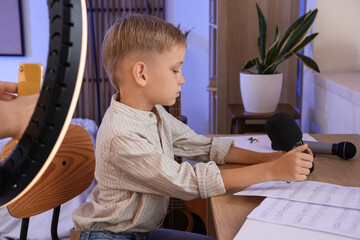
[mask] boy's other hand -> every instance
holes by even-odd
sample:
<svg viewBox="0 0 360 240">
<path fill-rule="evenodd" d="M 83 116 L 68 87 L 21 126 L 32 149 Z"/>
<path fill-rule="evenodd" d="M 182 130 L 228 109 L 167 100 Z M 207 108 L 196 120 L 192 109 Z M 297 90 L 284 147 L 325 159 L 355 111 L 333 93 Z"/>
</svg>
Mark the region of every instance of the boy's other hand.
<svg viewBox="0 0 360 240">
<path fill-rule="evenodd" d="M 39 97 L 39 94 L 33 94 L 35 95 L 31 95 L 19 97 L 9 102 L 13 107 L 14 111 L 14 112 L 13 116 L 14 120 L 12 125 L 13 129 L 13 132 L 12 137 L 15 139 L 20 139 L 22 136 L 24 132 L 27 127 L 31 117 L 35 109 L 36 104 Z"/>
<path fill-rule="evenodd" d="M 307 177 L 310 173 L 310 168 L 312 167 L 313 157 L 311 150 L 309 151 L 308 145 L 304 144 L 286 153 L 276 160 L 269 162 L 270 168 L 271 179 L 278 181 L 302 181 L 307 179 Z"/>
<path fill-rule="evenodd" d="M 12 94 L 17 93 L 18 85 L 15 83 L 10 82 L 6 82 L 0 81 L 0 100 L 4 100 L 7 101 L 15 99 L 16 97 L 16 96 Z"/>
<path fill-rule="evenodd" d="M 1 117 L 1 121 L 0 138 L 9 137 L 16 139 L 20 139 L 24 132 L 27 127 L 31 117 L 35 109 L 36 104 L 40 94 L 31 95 L 19 97 L 15 97 L 15 99 L 7 101 L 0 101 Z"/>
</svg>

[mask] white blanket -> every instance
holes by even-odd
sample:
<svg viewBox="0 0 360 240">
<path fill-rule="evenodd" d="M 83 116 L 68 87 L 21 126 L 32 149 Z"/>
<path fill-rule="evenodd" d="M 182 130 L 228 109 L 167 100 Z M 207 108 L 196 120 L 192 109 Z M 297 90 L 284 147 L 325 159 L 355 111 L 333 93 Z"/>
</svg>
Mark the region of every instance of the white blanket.
<svg viewBox="0 0 360 240">
<path fill-rule="evenodd" d="M 69 201 L 61 205 L 58 227 L 58 233 L 59 239 L 69 239 L 70 228 L 73 228 L 72 213 L 79 205 L 86 201 L 90 201 L 90 193 L 95 185 L 95 180 L 88 189 L 81 194 Z M 51 210 L 32 217 L 30 219 L 27 239 L 32 240 L 51 240 L 51 223 L 53 211 Z M 12 217 L 8 212 L 7 208 L 0 208 L 0 240 L 4 240 L 7 238 L 11 238 L 18 239 L 20 235 L 21 222 L 23 220 Z M 96 136 L 98 127 L 94 121 L 89 119 L 81 119 L 77 118 L 72 120 L 71 124 L 76 124 L 81 126 L 88 131 L 94 144 L 94 150 L 95 148 Z M 0 150 L 7 143 L 10 139 L 0 139 Z"/>
</svg>

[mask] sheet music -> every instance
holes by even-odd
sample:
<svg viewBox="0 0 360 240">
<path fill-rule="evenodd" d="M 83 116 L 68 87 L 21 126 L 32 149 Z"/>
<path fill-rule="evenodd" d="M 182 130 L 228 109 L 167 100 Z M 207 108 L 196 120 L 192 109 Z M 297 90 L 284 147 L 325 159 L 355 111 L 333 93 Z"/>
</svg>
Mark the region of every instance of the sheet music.
<svg viewBox="0 0 360 240">
<path fill-rule="evenodd" d="M 253 185 L 241 191 L 234 194 L 234 195 L 249 196 L 262 196 L 285 199 L 309 203 L 322 204 L 324 205 L 342 207 L 356 209 L 360 210 L 360 188 L 354 187 L 346 187 L 338 185 L 314 181 L 292 182 L 288 183 L 275 181 L 270 181 Z"/>
<path fill-rule="evenodd" d="M 262 134 L 260 135 L 251 135 L 253 136 L 247 135 L 237 136 L 221 137 L 221 138 L 234 140 L 234 145 L 237 147 L 248 149 L 253 151 L 264 152 L 274 152 L 271 147 L 271 141 L 267 135 Z M 317 141 L 307 133 L 304 133 L 302 139 L 308 141 Z M 258 140 L 256 141 L 250 141 L 249 138 L 252 138 Z"/>
<path fill-rule="evenodd" d="M 312 181 L 296 182 L 292 182 L 289 184 L 285 182 L 273 182 L 275 181 L 257 184 L 235 194 L 245 196 L 266 196 L 267 198 L 255 209 L 249 214 L 248 218 L 253 221 L 259 221 L 270 224 L 281 224 L 278 226 L 289 226 L 309 229 L 322 232 L 324 237 L 327 234 L 337 234 L 335 239 L 341 239 L 349 237 L 353 238 L 360 239 L 360 188 L 347 187 L 331 184 Z M 254 135 L 252 139 L 256 138 L 257 141 L 250 141 L 250 136 L 239 136 L 225 137 L 223 138 L 233 139 L 235 146 L 259 152 L 271 152 L 271 142 L 267 135 Z M 317 141 L 307 134 L 303 134 L 303 140 Z"/>
<path fill-rule="evenodd" d="M 360 238 L 360 210 L 323 205 L 299 202 L 281 199 L 267 198 L 247 216 L 249 218 L 274 223 L 322 231 L 338 234 L 350 237 Z"/>
</svg>

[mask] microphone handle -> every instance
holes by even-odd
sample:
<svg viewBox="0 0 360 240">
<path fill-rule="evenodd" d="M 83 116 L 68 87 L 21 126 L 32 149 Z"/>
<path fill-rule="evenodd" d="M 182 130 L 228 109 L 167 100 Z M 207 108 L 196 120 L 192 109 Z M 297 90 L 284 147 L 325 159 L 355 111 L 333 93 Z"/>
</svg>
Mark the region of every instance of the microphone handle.
<svg viewBox="0 0 360 240">
<path fill-rule="evenodd" d="M 295 144 L 295 147 L 301 146 L 301 145 L 305 144 L 305 141 L 301 140 Z M 310 171 L 311 174 L 314 170 L 314 164 L 312 161 L 312 167 L 309 169 Z M 313 151 L 313 156 L 315 159 L 315 154 Z"/>
<path fill-rule="evenodd" d="M 313 153 L 318 154 L 332 155 L 336 155 L 336 144 L 323 142 L 307 141 L 303 140 L 304 145 L 305 143 L 308 144 L 309 148 L 311 149 Z"/>
</svg>

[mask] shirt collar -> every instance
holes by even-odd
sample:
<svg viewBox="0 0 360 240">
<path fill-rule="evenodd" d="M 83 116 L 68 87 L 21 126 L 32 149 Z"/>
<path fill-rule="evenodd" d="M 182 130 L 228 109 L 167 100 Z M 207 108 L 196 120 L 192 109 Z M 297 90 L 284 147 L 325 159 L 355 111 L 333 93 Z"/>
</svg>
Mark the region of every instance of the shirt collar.
<svg viewBox="0 0 360 240">
<path fill-rule="evenodd" d="M 123 114 L 132 119 L 137 120 L 143 121 L 146 119 L 152 121 L 157 122 L 156 114 L 158 114 L 156 107 L 154 107 L 152 111 L 145 111 L 133 108 L 122 103 L 118 102 L 119 97 L 118 93 L 116 93 L 112 96 L 110 105 L 113 110 L 115 112 Z"/>
</svg>

